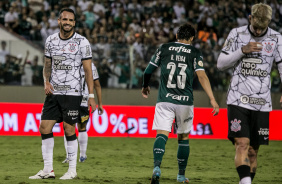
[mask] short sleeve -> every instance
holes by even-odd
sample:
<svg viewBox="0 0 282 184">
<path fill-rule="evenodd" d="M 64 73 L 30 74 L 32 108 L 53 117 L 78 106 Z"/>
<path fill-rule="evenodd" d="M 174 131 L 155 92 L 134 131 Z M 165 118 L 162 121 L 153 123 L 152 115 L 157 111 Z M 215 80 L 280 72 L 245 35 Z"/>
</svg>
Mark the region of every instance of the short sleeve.
<svg viewBox="0 0 282 184">
<path fill-rule="evenodd" d="M 44 53 L 45 57 L 50 58 L 52 57 L 50 51 L 50 46 L 51 44 L 50 39 L 51 41 L 50 37 L 52 36 L 50 36 L 46 39 Z"/>
<path fill-rule="evenodd" d="M 82 57 L 81 56 L 81 60 L 85 60 L 92 59 L 92 50 L 89 42 L 85 37 L 81 44 L 80 48 Z"/>
<path fill-rule="evenodd" d="M 236 29 L 232 29 L 229 34 L 223 46 L 222 51 L 225 52 L 229 53 L 230 52 L 234 52 L 235 50 L 235 42 L 234 44 L 236 33 Z"/>
<path fill-rule="evenodd" d="M 200 70 L 204 70 L 203 57 L 202 53 L 200 53 L 202 52 L 198 50 L 198 52 L 195 58 L 194 59 L 194 69 L 195 71 Z"/>
<path fill-rule="evenodd" d="M 278 63 L 282 62 L 282 37 L 280 33 L 278 36 L 278 41 L 276 49 L 277 49 L 275 53 L 275 61 Z"/>
</svg>

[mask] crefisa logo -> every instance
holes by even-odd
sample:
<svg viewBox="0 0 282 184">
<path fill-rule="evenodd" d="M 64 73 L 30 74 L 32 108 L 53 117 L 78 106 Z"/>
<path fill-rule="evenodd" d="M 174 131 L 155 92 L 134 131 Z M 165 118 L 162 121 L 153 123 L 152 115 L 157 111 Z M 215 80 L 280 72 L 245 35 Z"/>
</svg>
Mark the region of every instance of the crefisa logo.
<svg viewBox="0 0 282 184">
<path fill-rule="evenodd" d="M 241 129 L 241 124 L 240 126 L 241 120 L 240 120 L 235 119 L 231 121 L 231 131 L 236 132 L 240 131 Z"/>
</svg>

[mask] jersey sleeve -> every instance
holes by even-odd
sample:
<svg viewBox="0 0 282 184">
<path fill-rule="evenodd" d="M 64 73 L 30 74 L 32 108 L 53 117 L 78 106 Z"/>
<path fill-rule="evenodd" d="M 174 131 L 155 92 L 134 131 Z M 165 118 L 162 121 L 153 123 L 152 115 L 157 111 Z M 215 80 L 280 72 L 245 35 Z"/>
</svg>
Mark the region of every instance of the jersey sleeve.
<svg viewBox="0 0 282 184">
<path fill-rule="evenodd" d="M 99 79 L 99 75 L 97 69 L 93 63 L 92 64 L 92 68 L 93 80 L 95 80 Z"/>
<path fill-rule="evenodd" d="M 279 33 L 278 37 L 278 41 L 277 46 L 276 50 L 277 49 L 275 53 L 275 60 L 277 64 L 282 62 L 282 37 Z"/>
<path fill-rule="evenodd" d="M 223 46 L 222 51 L 223 52 L 227 54 L 228 54 L 235 51 L 235 42 L 234 42 L 236 35 L 236 29 L 232 29 L 229 34 Z"/>
<path fill-rule="evenodd" d="M 160 46 L 155 52 L 153 56 L 152 55 L 150 62 L 148 63 L 154 66 L 157 67 L 159 66 L 161 61 L 161 57 L 162 51 L 161 50 L 162 46 Z"/>
<path fill-rule="evenodd" d="M 200 53 L 202 52 L 198 50 L 198 52 L 195 58 L 194 59 L 194 70 L 196 71 L 200 70 L 204 70 L 203 57 L 202 53 Z"/>
<path fill-rule="evenodd" d="M 52 57 L 50 51 L 50 46 L 51 44 L 50 39 L 51 41 L 50 37 L 52 36 L 50 36 L 46 39 L 44 53 L 45 57 L 50 58 Z"/>
<path fill-rule="evenodd" d="M 83 40 L 80 48 L 81 50 L 81 60 L 85 60 L 92 59 L 92 50 L 89 42 L 85 37 L 84 40 Z"/>
</svg>

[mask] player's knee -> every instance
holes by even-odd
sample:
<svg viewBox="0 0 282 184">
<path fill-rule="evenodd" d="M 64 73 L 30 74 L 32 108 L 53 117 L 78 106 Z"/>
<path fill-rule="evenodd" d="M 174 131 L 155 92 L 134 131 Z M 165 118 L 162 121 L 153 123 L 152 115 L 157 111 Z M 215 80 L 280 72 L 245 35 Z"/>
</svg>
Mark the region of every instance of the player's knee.
<svg viewBox="0 0 282 184">
<path fill-rule="evenodd" d="M 235 144 L 237 153 L 238 152 L 248 152 L 249 146 L 249 140 L 245 139 L 242 139 L 238 138 L 240 139 L 235 139 Z"/>
</svg>

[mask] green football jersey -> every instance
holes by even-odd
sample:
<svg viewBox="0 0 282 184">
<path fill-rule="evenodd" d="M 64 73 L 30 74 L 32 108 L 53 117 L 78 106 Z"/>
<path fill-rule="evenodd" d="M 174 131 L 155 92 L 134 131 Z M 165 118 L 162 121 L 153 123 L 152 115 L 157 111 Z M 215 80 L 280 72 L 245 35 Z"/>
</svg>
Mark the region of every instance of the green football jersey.
<svg viewBox="0 0 282 184">
<path fill-rule="evenodd" d="M 198 70 L 204 70 L 203 65 L 203 57 L 201 51 L 191 45 L 178 42 L 164 44 L 157 49 L 155 53 L 152 57 L 149 64 L 157 67 L 161 67 L 160 85 L 159 87 L 158 102 L 168 102 L 176 104 L 187 105 L 193 105 L 193 90 L 192 86 L 193 82 L 194 72 Z"/>
</svg>

